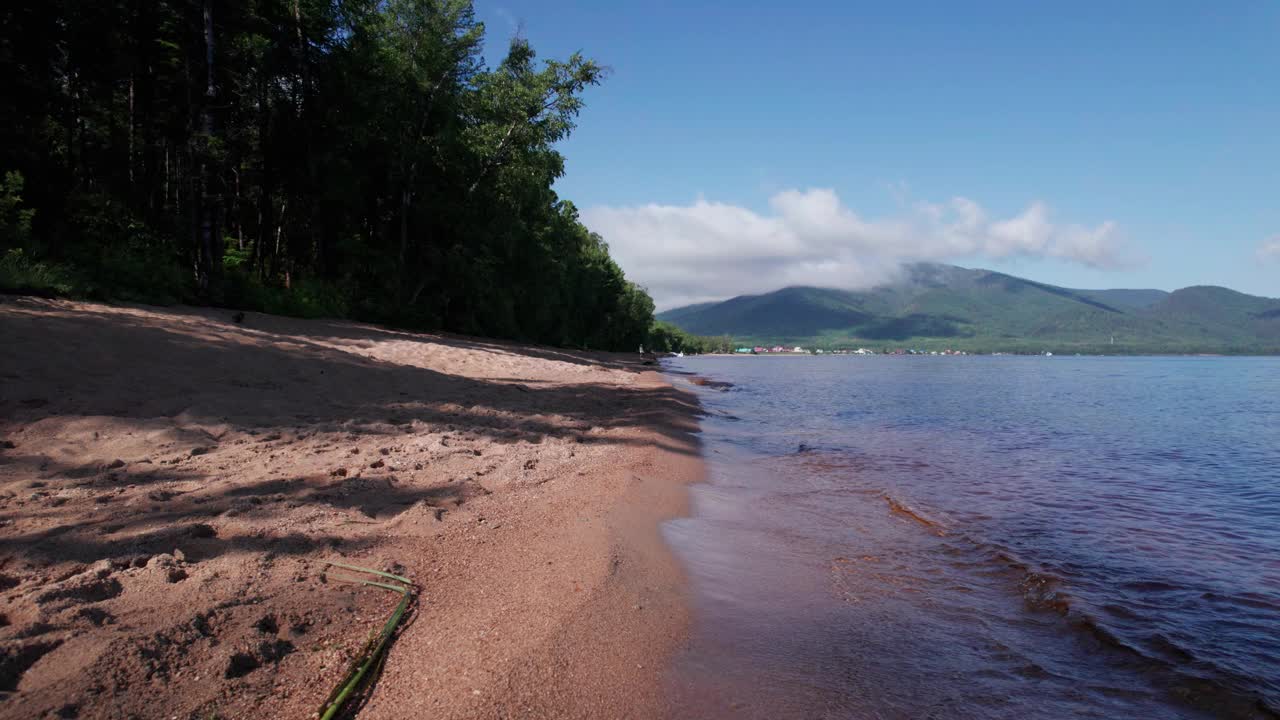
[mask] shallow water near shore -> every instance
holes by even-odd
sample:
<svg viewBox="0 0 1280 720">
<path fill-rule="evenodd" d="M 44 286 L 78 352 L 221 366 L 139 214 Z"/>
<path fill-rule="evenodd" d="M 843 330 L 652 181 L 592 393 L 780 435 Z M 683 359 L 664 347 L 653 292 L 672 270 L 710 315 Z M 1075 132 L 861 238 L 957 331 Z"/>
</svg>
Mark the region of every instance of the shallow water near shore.
<svg viewBox="0 0 1280 720">
<path fill-rule="evenodd" d="M 704 404 L 703 439 L 710 481 L 693 489 L 693 515 L 667 524 L 664 533 L 690 574 L 694 609 L 693 635 L 669 673 L 670 694 L 680 717 L 911 718 L 1143 717 L 1148 718 L 1271 718 L 1280 713 L 1280 359 L 1267 358 L 926 357 L 684 358 L 666 364 L 674 382 L 693 388 Z M 692 373 L 733 387 L 688 383 Z"/>
</svg>

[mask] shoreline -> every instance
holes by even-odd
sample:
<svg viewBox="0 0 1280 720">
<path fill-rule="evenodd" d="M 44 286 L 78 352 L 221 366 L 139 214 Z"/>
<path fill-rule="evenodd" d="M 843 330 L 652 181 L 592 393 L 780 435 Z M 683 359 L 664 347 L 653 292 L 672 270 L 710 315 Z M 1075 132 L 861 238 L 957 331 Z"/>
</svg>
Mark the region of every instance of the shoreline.
<svg viewBox="0 0 1280 720">
<path fill-rule="evenodd" d="M 664 713 L 663 677 L 690 624 L 686 577 L 658 525 L 688 512 L 688 485 L 706 476 L 697 436 L 698 400 L 628 354 L 585 353 L 474 338 L 406 333 L 358 323 L 249 315 L 238 325 L 227 310 L 120 306 L 0 295 L 0 327 L 12 348 L 0 362 L 0 609 L 0 678 L 13 686 L 0 704 L 0 716 L 64 712 L 78 717 L 157 716 L 310 716 L 395 599 L 329 579 L 320 561 L 341 560 L 407 575 L 421 588 L 417 612 L 398 637 L 360 717 L 477 717 L 517 711 L 527 717 L 658 717 Z"/>
</svg>

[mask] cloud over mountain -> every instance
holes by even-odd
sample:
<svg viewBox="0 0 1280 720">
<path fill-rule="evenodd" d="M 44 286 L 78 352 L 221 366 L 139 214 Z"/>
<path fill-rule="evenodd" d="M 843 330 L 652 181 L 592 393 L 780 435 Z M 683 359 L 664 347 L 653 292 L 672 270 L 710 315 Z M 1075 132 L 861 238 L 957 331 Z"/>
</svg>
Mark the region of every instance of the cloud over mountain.
<svg viewBox="0 0 1280 720">
<path fill-rule="evenodd" d="M 1046 204 L 1035 202 L 1014 217 L 993 217 L 977 203 L 961 196 L 942 203 L 916 203 L 898 216 L 868 220 L 843 204 L 833 189 L 784 190 L 770 198 L 768 213 L 701 199 L 688 206 L 656 205 L 587 208 L 582 214 L 583 221 L 607 240 L 613 253 L 630 278 L 649 288 L 660 308 L 801 284 L 843 288 L 864 288 L 890 278 L 905 262 L 1026 257 L 1053 258 L 1097 268 L 1119 268 L 1132 264 L 1111 221 L 1089 226 L 1055 223 Z"/>
<path fill-rule="evenodd" d="M 1262 243 L 1257 250 L 1257 256 L 1260 261 L 1269 261 L 1280 262 L 1280 235 L 1276 235 Z"/>
</svg>

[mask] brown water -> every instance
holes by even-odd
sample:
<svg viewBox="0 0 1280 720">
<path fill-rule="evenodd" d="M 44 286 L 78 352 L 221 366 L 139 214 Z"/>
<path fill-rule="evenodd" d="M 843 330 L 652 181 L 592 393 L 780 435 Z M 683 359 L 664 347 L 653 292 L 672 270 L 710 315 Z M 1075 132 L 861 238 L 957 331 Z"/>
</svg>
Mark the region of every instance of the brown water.
<svg viewBox="0 0 1280 720">
<path fill-rule="evenodd" d="M 696 386 L 708 410 L 703 436 L 712 479 L 694 490 L 694 515 L 666 526 L 667 536 L 687 566 L 695 595 L 695 632 L 669 676 L 680 718 L 1060 718 L 1064 717 L 1273 718 L 1280 706 L 1280 361 L 1264 359 L 878 358 L 686 359 L 672 369 L 735 384 L 732 388 Z"/>
</svg>

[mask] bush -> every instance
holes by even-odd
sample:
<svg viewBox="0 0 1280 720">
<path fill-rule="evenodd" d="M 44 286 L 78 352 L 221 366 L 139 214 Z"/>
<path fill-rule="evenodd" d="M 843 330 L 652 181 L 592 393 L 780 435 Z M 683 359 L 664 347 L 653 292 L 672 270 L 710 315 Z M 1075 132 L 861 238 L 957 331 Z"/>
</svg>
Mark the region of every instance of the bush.
<svg viewBox="0 0 1280 720">
<path fill-rule="evenodd" d="M 195 301 L 196 296 L 193 276 L 174 259 L 127 250 L 120 253 L 105 253 L 100 260 L 96 274 L 97 280 L 85 293 L 97 299 L 115 299 L 161 305 L 168 305 Z"/>
<path fill-rule="evenodd" d="M 35 214 L 35 210 L 22 208 L 22 192 L 24 185 L 24 178 L 19 172 L 11 171 L 6 173 L 0 181 L 0 241 L 4 246 L 12 248 L 25 246 L 30 240 L 32 222 Z"/>
<path fill-rule="evenodd" d="M 11 248 L 0 257 L 0 288 L 7 291 L 45 296 L 70 296 L 76 294 L 78 284 L 73 272 L 64 266 L 46 262 L 35 261 L 21 248 Z"/>
<path fill-rule="evenodd" d="M 733 351 L 733 341 L 728 336 L 710 337 L 693 335 L 670 323 L 656 320 L 649 330 L 646 347 L 655 352 L 677 352 L 695 354 L 714 352 L 728 353 Z"/>
<path fill-rule="evenodd" d="M 224 293 L 227 306 L 259 311 L 265 313 L 306 318 L 346 318 L 351 316 L 352 305 L 350 292 L 339 286 L 314 279 L 301 279 L 287 288 L 265 284 L 254 276 L 239 269 L 228 269 L 225 278 Z"/>
</svg>

